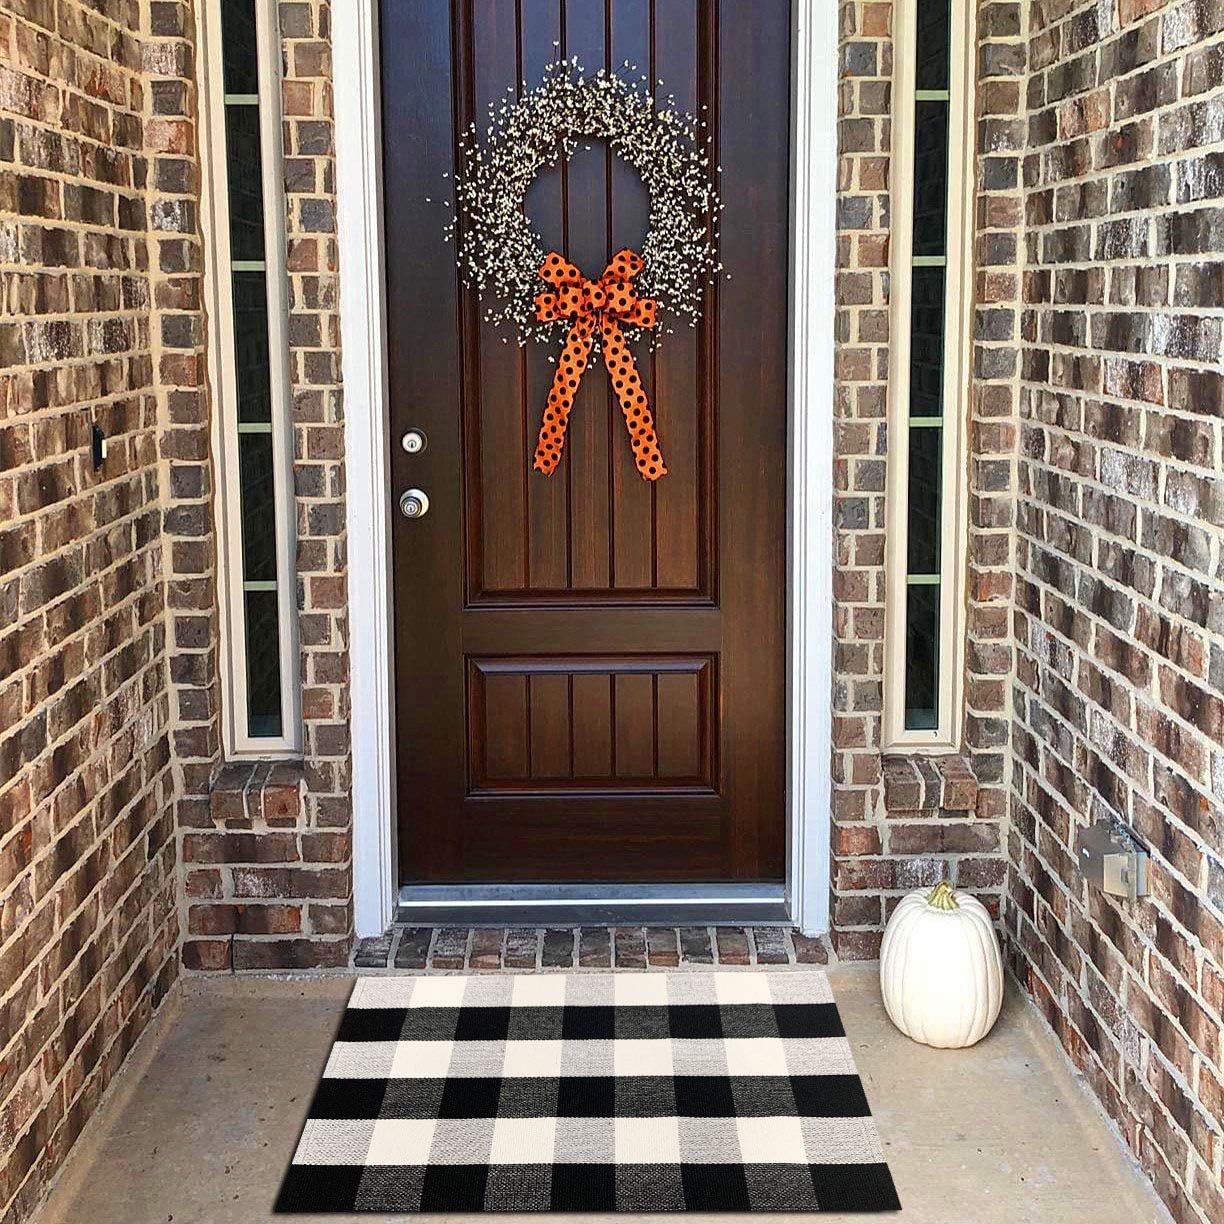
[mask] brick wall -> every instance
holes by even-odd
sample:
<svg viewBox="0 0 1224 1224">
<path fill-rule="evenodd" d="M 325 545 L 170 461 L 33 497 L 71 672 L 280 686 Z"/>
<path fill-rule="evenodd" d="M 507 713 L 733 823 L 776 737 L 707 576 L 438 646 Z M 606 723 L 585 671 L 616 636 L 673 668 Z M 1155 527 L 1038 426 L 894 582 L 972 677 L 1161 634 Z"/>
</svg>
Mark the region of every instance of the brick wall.
<svg viewBox="0 0 1224 1224">
<path fill-rule="evenodd" d="M 183 960 L 188 970 L 249 970 L 338 966 L 348 962 L 352 928 L 349 775 L 346 551 L 330 41 L 330 8 L 326 0 L 280 0 L 282 51 L 290 365 L 297 544 L 297 594 L 304 749 L 301 761 L 272 765 L 223 765 L 220 746 L 219 654 L 216 633 L 215 563 L 209 507 L 215 486 L 208 435 L 213 407 L 200 381 L 181 397 L 180 446 L 172 463 L 170 599 L 175 635 L 171 658 L 180 723 L 176 736 L 181 774 L 179 817 L 186 915 Z M 191 335 L 196 370 L 203 378 L 201 335 Z"/>
<path fill-rule="evenodd" d="M 1024 341 L 1019 473 L 1015 767 L 1008 923 L 1016 969 L 1180 1222 L 1224 1221 L 1221 1175 L 1224 1105 L 1224 862 L 1224 487 L 1221 450 L 1224 215 L 1224 7 L 1216 0 L 1122 0 L 1106 4 L 1032 1 L 1029 26 L 1028 149 L 1025 159 Z M 1076 871 L 1076 835 L 1089 821 L 1112 815 L 1130 824 L 1151 850 L 1151 896 L 1132 905 L 1087 889 Z"/>
<path fill-rule="evenodd" d="M 171 405 L 161 383 L 172 363 L 163 342 L 173 331 L 174 284 L 161 275 L 173 253 L 174 208 L 164 204 L 184 135 L 176 119 L 190 65 L 150 27 L 150 5 L 124 0 L 100 4 L 71 0 L 0 0 L 0 710 L 0 1217 L 24 1220 L 176 976 L 178 941 L 160 521 L 159 430 Z M 90 458 L 90 425 L 95 421 L 109 438 L 109 457 L 96 472 Z"/>
<path fill-rule="evenodd" d="M 174 979 L 180 962 L 190 969 L 306 967 L 347 963 L 351 928 L 345 552 L 328 3 L 287 0 L 280 6 L 284 58 L 285 166 L 304 745 L 301 761 L 273 766 L 227 766 L 221 748 L 212 413 L 203 294 L 194 14 L 191 0 L 116 0 L 103 8 L 84 0 L 0 0 L 0 613 L 0 1200 L 4 1221 L 24 1219 Z M 111 452 L 100 472 L 90 462 L 90 422 L 107 433 Z"/>
<path fill-rule="evenodd" d="M 885 602 L 885 507 L 889 354 L 889 252 L 893 58 L 891 2 L 855 0 L 841 5 L 835 472 L 835 611 L 832 875 L 832 939 L 842 958 L 874 958 L 891 909 L 906 891 L 950 878 L 999 914 L 1006 872 L 1004 830 L 1008 771 L 1008 679 L 1012 666 L 1009 615 L 1012 593 L 1013 475 L 1018 357 L 1020 151 L 1024 137 L 1021 90 L 1025 61 L 1019 3 L 982 3 L 978 18 L 976 266 L 974 372 L 968 423 L 969 532 L 967 573 L 966 717 L 960 752 L 936 761 L 886 755 L 882 739 Z M 977 783 L 969 794 L 964 779 L 967 771 Z"/>
</svg>

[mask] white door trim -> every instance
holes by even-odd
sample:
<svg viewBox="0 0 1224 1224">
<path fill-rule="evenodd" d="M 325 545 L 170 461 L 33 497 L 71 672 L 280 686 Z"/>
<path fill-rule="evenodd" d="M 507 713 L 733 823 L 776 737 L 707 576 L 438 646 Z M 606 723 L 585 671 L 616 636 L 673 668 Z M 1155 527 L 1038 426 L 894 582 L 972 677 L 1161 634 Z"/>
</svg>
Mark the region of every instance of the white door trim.
<svg viewBox="0 0 1224 1224">
<path fill-rule="evenodd" d="M 388 437 L 382 224 L 380 90 L 378 67 L 377 0 L 346 0 L 332 8 L 338 232 L 346 461 L 354 918 L 358 936 L 380 935 L 393 919 L 398 888 L 395 794 L 393 626 L 390 572 L 390 456 Z"/>
<path fill-rule="evenodd" d="M 393 642 L 390 567 L 390 487 L 384 304 L 377 13 L 379 0 L 348 0 L 332 10 L 339 251 L 347 472 L 354 902 L 357 935 L 379 935 L 393 919 L 397 891 L 395 796 Z M 790 523 L 789 643 L 790 649 L 788 843 L 787 892 L 792 918 L 805 933 L 822 933 L 828 926 L 832 669 L 834 307 L 837 68 L 837 6 L 834 0 L 793 0 L 792 224 L 789 519 Z"/>
<path fill-rule="evenodd" d="M 834 398 L 835 388 L 834 348 L 837 166 L 838 4 L 833 0 L 793 0 L 792 137 L 792 196 L 790 408 L 790 543 L 789 606 L 790 691 L 789 698 L 788 892 L 792 921 L 803 931 L 812 935 L 828 930 L 831 812 L 833 595 Z"/>
</svg>

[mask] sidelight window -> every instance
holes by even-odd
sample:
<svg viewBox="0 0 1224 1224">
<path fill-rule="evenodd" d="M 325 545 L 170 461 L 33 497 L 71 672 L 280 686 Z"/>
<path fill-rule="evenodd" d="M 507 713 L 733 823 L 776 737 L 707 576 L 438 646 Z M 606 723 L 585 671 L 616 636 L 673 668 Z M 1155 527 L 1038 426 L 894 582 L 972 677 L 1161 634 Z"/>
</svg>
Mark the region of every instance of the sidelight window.
<svg viewBox="0 0 1224 1224">
<path fill-rule="evenodd" d="M 885 716 L 886 741 L 891 746 L 946 748 L 958 746 L 962 667 L 965 488 L 963 441 L 969 378 L 969 308 L 971 300 L 972 59 L 971 7 L 967 0 L 903 0 L 897 7 L 893 174 L 892 348 L 890 361 L 887 632 Z"/>
<path fill-rule="evenodd" d="M 207 162 L 205 219 L 211 325 L 210 354 L 214 402 L 214 436 L 220 476 L 217 505 L 221 544 L 219 593 L 223 612 L 226 750 L 232 755 L 273 755 L 298 748 L 293 530 L 285 249 L 281 176 L 279 43 L 273 6 L 258 0 L 207 0 L 202 6 L 202 145 Z"/>
</svg>

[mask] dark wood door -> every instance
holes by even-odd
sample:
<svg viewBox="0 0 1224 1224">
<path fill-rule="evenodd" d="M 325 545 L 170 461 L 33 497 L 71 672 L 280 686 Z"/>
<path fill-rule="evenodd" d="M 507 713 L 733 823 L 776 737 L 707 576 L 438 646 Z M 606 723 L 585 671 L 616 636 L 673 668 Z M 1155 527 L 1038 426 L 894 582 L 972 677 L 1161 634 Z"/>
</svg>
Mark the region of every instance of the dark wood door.
<svg viewBox="0 0 1224 1224">
<path fill-rule="evenodd" d="M 426 518 L 393 521 L 400 863 L 404 882 L 775 881 L 784 877 L 787 286 L 790 12 L 780 0 L 382 0 L 381 43 L 393 490 L 421 487 L 432 502 Z M 456 132 L 521 79 L 534 84 L 557 51 L 592 68 L 631 61 L 694 114 L 704 105 L 716 139 L 724 204 L 721 256 L 731 277 L 707 292 L 703 321 L 635 354 L 655 413 L 669 474 L 653 485 L 640 479 L 605 370 L 593 364 L 579 387 L 561 467 L 550 477 L 532 471 L 532 450 L 553 371 L 546 344 L 521 349 L 482 321 L 476 299 L 458 284 L 453 248 L 442 242 L 444 173 L 453 172 Z M 545 243 L 597 278 L 615 250 L 641 247 L 649 202 L 637 176 L 598 144 L 536 180 L 526 206 Z M 429 436 L 424 453 L 404 454 L 398 439 L 411 427 Z"/>
</svg>

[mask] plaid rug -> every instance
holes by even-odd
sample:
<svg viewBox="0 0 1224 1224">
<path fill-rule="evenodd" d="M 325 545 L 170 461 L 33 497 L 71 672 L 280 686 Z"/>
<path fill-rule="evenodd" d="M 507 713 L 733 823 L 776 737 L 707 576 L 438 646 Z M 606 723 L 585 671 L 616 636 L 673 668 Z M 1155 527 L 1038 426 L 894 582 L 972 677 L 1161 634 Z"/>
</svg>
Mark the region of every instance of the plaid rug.
<svg viewBox="0 0 1224 1224">
<path fill-rule="evenodd" d="M 696 972 L 360 978 L 356 984 L 278 1201 L 277 1212 L 680 1211 L 882 1211 L 900 1206 L 826 976 L 819 972 Z"/>
</svg>

